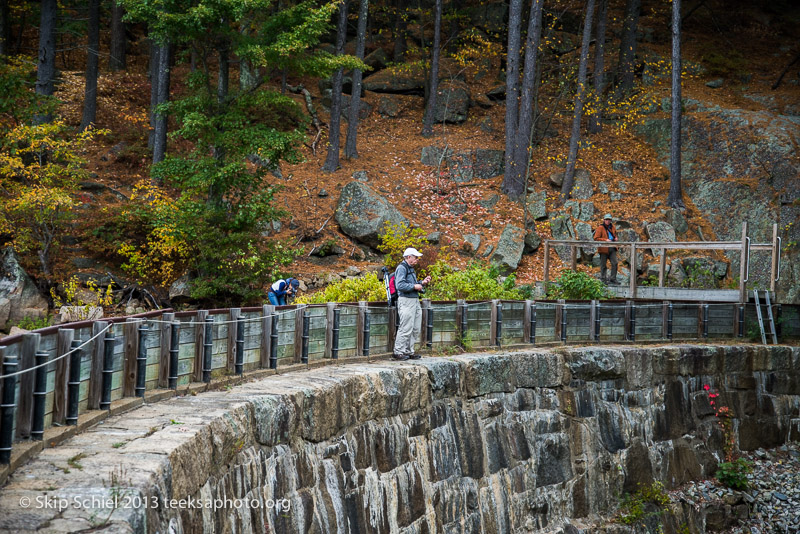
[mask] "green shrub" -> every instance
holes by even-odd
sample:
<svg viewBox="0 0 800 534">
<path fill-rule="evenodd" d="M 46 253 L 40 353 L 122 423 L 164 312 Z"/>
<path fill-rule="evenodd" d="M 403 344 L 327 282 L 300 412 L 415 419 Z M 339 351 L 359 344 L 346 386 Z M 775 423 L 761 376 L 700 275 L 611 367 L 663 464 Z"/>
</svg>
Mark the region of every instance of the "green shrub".
<svg viewBox="0 0 800 534">
<path fill-rule="evenodd" d="M 550 299 L 558 299 L 589 300 L 609 298 L 610 294 L 608 290 L 603 283 L 599 280 L 586 273 L 566 270 L 558 277 L 548 289 L 547 296 Z"/>
<path fill-rule="evenodd" d="M 631 525 L 641 523 L 649 517 L 662 514 L 671 502 L 662 482 L 657 481 L 648 486 L 641 486 L 634 494 L 625 496 L 622 501 L 620 510 L 619 521 L 624 524 Z"/>
<path fill-rule="evenodd" d="M 502 282 L 498 280 L 499 272 L 496 266 L 487 266 L 474 262 L 462 270 L 457 270 L 450 266 L 444 261 L 439 261 L 428 268 L 424 274 L 430 275 L 432 279 L 426 297 L 436 300 L 455 300 L 459 299 L 474 300 L 506 299 L 511 300 L 521 300 L 525 299 L 525 293 L 520 289 L 515 287 L 516 278 L 513 274 L 505 278 Z"/>
<path fill-rule="evenodd" d="M 366 273 L 359 277 L 342 280 L 328 285 L 324 290 L 311 294 L 301 294 L 294 300 L 294 304 L 317 304 L 329 302 L 385 301 L 386 301 L 386 294 L 384 282 L 378 279 L 375 273 Z"/>
<path fill-rule="evenodd" d="M 746 475 L 752 471 L 752 463 L 743 458 L 739 458 L 731 462 L 726 462 L 719 464 L 716 474 L 716 478 L 727 487 L 737 490 L 746 490 L 749 485 Z"/>
<path fill-rule="evenodd" d="M 22 329 L 31 331 L 51 326 L 52 317 L 48 315 L 43 317 L 26 317 L 22 319 L 18 322 L 16 326 Z"/>
<path fill-rule="evenodd" d="M 377 249 L 385 253 L 384 262 L 390 269 L 394 269 L 403 259 L 402 254 L 406 248 L 412 247 L 421 251 L 427 244 L 426 234 L 421 228 L 411 228 L 404 224 L 392 224 L 387 222 L 383 225 L 379 237 L 380 243 Z"/>
</svg>

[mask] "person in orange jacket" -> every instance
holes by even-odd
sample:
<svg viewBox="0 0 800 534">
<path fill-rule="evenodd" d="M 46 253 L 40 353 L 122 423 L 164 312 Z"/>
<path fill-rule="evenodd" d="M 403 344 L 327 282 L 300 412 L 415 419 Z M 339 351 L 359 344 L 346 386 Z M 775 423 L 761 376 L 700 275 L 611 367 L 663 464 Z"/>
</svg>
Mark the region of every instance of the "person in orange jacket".
<svg viewBox="0 0 800 534">
<path fill-rule="evenodd" d="M 617 258 L 617 247 L 599 247 L 598 251 L 600 255 L 601 275 L 601 281 L 610 285 L 617 285 L 618 283 L 616 279 L 618 263 Z M 613 242 L 617 241 L 617 233 L 613 223 L 612 214 L 606 214 L 602 223 L 594 232 L 594 241 Z M 607 271 L 607 261 L 610 260 L 611 266 L 611 274 L 609 278 L 606 277 Z"/>
</svg>

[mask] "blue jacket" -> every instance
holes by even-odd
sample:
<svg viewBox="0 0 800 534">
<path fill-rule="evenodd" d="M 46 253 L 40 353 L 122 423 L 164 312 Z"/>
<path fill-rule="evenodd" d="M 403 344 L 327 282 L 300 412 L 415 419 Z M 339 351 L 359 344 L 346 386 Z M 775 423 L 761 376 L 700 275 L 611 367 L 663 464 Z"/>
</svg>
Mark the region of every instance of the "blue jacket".
<svg viewBox="0 0 800 534">
<path fill-rule="evenodd" d="M 286 296 L 289 285 L 286 280 L 280 280 L 272 284 L 271 291 L 278 297 Z"/>
<path fill-rule="evenodd" d="M 395 272 L 395 286 L 400 297 L 419 298 L 419 292 L 413 288 L 418 282 L 414 268 L 409 265 L 406 261 L 402 261 L 398 266 Z"/>
</svg>

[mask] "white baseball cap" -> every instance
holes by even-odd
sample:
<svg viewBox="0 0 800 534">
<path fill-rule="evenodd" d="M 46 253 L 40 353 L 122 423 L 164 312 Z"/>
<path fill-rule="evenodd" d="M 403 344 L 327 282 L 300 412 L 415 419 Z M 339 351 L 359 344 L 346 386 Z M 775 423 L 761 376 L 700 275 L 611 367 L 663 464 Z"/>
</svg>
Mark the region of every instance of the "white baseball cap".
<svg viewBox="0 0 800 534">
<path fill-rule="evenodd" d="M 423 253 L 421 253 L 414 248 L 412 247 L 408 247 L 403 253 L 403 257 L 412 256 L 421 257 Z"/>
</svg>

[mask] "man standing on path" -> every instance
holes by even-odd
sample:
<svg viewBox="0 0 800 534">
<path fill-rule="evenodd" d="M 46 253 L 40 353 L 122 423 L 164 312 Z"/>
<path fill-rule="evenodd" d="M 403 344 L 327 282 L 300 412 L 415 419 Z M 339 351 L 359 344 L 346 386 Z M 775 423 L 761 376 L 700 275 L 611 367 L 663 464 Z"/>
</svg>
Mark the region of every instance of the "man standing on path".
<svg viewBox="0 0 800 534">
<path fill-rule="evenodd" d="M 617 259 L 617 247 L 599 247 L 598 251 L 600 255 L 601 277 L 601 281 L 610 285 L 617 285 L 618 283 L 616 279 L 618 262 Z M 613 223 L 611 214 L 605 214 L 603 223 L 594 231 L 594 241 L 614 242 L 617 241 L 617 233 Z M 611 266 L 611 274 L 609 278 L 606 277 L 607 269 L 607 260 L 610 260 Z"/>
<path fill-rule="evenodd" d="M 399 296 L 397 304 L 399 322 L 394 349 L 393 359 L 400 361 L 421 358 L 414 351 L 414 345 L 420 334 L 421 328 L 422 312 L 419 297 L 420 292 L 424 291 L 424 286 L 430 282 L 430 276 L 418 282 L 414 268 L 422 254 L 414 248 L 407 248 L 403 254 L 403 260 L 398 266 L 395 272 L 395 286 Z"/>
</svg>

